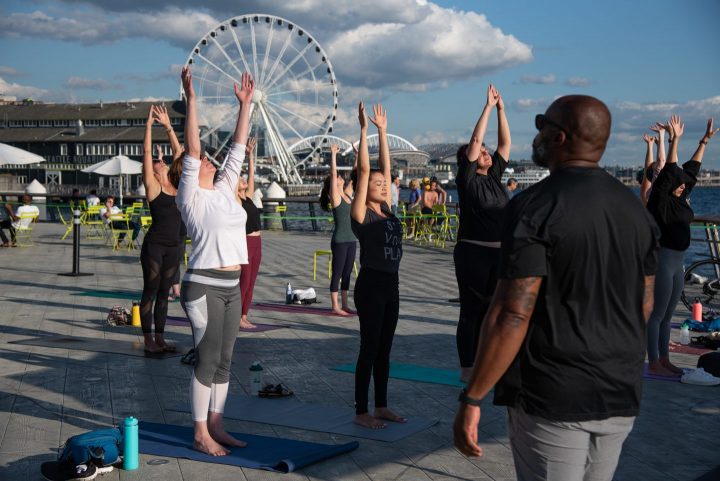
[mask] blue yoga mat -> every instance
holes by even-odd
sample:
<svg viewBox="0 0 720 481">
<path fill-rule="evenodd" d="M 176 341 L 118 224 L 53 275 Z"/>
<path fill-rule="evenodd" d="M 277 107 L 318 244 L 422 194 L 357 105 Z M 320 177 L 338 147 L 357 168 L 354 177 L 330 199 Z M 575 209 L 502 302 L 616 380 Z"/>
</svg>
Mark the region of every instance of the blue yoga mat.
<svg viewBox="0 0 720 481">
<path fill-rule="evenodd" d="M 144 454 L 189 459 L 197 461 L 287 473 L 295 471 L 307 466 L 357 449 L 360 444 L 356 441 L 338 445 L 331 445 L 245 434 L 231 433 L 237 439 L 247 442 L 247 448 L 233 448 L 228 456 L 212 456 L 201 453 L 192 448 L 193 436 L 193 428 L 189 427 L 145 422 L 139 424 L 139 452 Z"/>
<path fill-rule="evenodd" d="M 459 370 L 442 369 L 405 364 L 395 363 L 390 363 L 390 378 L 437 384 L 459 387 L 466 386 L 459 379 Z M 330 369 L 335 371 L 355 373 L 355 363 L 350 363 L 332 367 Z"/>
</svg>

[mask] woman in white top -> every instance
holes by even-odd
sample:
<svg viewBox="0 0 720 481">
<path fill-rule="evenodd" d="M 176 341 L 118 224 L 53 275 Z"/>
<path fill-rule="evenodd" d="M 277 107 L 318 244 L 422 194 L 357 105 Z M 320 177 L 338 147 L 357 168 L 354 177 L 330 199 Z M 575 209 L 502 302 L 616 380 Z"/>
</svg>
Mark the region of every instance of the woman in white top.
<svg viewBox="0 0 720 481">
<path fill-rule="evenodd" d="M 197 361 L 191 383 L 191 402 L 194 425 L 194 448 L 209 455 L 220 456 L 230 453 L 224 446 L 244 447 L 245 443 L 230 436 L 223 427 L 222 417 L 227 396 L 232 355 L 241 315 L 241 303 L 239 285 L 241 265 L 248 262 L 245 228 L 246 213 L 236 195 L 248 135 L 250 106 L 255 84 L 249 74 L 242 74 L 242 87 L 235 86 L 235 93 L 241 105 L 233 138 L 233 144 L 220 170 L 201 150 L 195 98 L 189 67 L 184 67 L 181 76 L 187 104 L 187 114 L 185 128 L 185 155 L 176 201 L 193 246 L 181 292 L 181 303 L 191 323 Z"/>
</svg>

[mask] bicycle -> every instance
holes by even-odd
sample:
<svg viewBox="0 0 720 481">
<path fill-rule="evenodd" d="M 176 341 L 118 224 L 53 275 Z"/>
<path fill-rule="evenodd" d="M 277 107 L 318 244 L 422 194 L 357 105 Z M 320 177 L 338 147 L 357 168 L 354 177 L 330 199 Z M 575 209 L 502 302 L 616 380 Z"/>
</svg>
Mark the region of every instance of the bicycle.
<svg viewBox="0 0 720 481">
<path fill-rule="evenodd" d="M 720 238 L 717 228 L 717 219 L 699 219 L 695 222 L 702 222 L 705 231 L 706 239 L 692 239 L 707 242 L 710 252 L 710 256 L 696 261 L 685 270 L 683 291 L 681 295 L 681 301 L 692 313 L 692 306 L 697 300 L 703 304 L 703 317 L 712 318 L 720 316 Z"/>
</svg>

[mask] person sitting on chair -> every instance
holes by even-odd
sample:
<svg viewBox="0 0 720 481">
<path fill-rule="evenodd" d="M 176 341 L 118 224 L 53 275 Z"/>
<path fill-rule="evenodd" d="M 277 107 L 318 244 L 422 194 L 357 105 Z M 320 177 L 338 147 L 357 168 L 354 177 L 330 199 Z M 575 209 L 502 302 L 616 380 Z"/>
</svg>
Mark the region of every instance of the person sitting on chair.
<svg viewBox="0 0 720 481">
<path fill-rule="evenodd" d="M 0 236 L 3 242 L 2 247 L 8 247 L 11 245 L 2 231 L 2 229 L 9 229 L 13 248 L 16 244 L 16 229 L 25 228 L 29 226 L 33 219 L 28 217 L 20 219 L 23 214 L 34 214 L 35 216 L 39 215 L 39 210 L 37 206 L 31 205 L 32 199 L 30 195 L 26 194 L 22 196 L 22 204 L 13 212 L 12 207 L 9 203 L 5 205 L 9 218 L 0 222 Z"/>
</svg>

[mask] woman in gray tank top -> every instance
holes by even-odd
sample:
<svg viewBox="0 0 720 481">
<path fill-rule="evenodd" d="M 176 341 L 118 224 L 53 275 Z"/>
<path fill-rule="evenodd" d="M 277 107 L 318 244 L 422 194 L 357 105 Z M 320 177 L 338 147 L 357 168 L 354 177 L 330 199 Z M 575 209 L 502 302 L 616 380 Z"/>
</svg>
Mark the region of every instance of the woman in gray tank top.
<svg viewBox="0 0 720 481">
<path fill-rule="evenodd" d="M 348 299 L 348 293 L 350 285 L 350 279 L 356 255 L 356 238 L 352 231 L 350 220 L 350 198 L 344 190 L 345 182 L 342 176 L 338 175 L 336 161 L 339 147 L 333 143 L 331 147 L 331 166 L 330 173 L 324 182 L 320 198 L 321 208 L 328 211 L 332 208 L 334 224 L 334 229 L 331 240 L 332 264 L 332 273 L 330 287 L 332 310 L 337 315 L 346 316 L 353 313 L 349 308 Z M 342 306 L 341 308 L 338 301 L 338 293 L 340 289 Z"/>
</svg>

